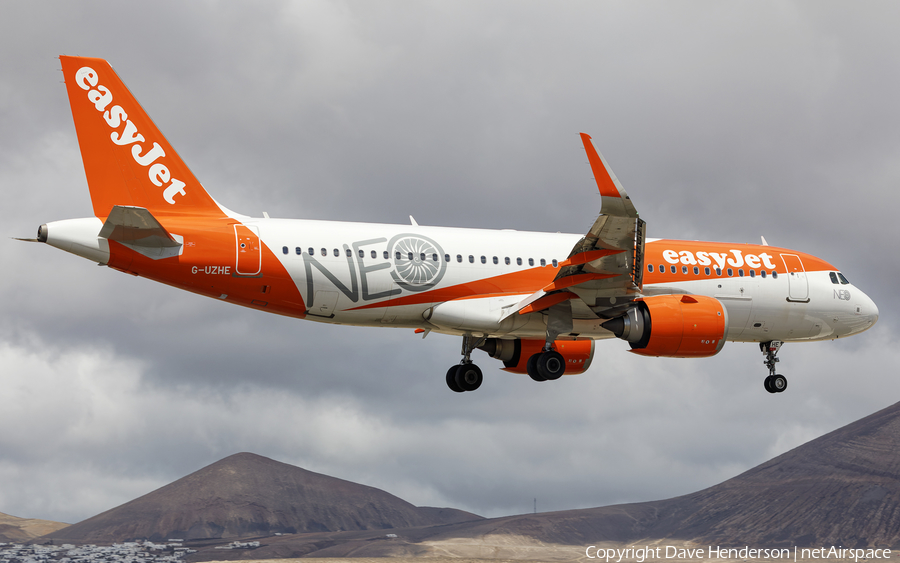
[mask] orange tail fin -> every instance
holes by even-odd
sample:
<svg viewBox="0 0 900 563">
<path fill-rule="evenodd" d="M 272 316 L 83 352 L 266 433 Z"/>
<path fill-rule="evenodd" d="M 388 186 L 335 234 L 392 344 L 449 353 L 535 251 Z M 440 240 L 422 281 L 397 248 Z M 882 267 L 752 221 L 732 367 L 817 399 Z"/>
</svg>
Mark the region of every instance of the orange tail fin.
<svg viewBox="0 0 900 563">
<path fill-rule="evenodd" d="M 222 210 L 203 188 L 108 63 L 104 59 L 60 56 L 62 67 L 95 215 L 105 219 L 115 205 L 147 208 L 153 215 L 180 214 L 223 216 Z"/>
</svg>

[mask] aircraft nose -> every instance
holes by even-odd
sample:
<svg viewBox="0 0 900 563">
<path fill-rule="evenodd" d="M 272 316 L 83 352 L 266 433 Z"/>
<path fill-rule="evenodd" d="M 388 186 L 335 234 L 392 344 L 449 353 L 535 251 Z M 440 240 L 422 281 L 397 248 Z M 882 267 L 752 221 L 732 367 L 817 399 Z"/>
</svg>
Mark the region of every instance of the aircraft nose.
<svg viewBox="0 0 900 563">
<path fill-rule="evenodd" d="M 879 315 L 878 309 L 874 301 L 865 294 L 860 291 L 861 298 L 859 304 L 857 305 L 859 317 L 866 322 L 861 327 L 859 331 L 865 330 L 871 327 L 877 322 Z"/>
</svg>

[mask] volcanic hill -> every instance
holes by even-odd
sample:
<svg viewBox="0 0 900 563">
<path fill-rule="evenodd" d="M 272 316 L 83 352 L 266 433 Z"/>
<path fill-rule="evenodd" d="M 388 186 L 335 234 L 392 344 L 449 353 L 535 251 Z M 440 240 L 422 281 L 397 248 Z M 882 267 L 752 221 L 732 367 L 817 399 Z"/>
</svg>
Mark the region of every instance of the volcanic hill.
<svg viewBox="0 0 900 563">
<path fill-rule="evenodd" d="M 0 542 L 24 542 L 43 535 L 51 533 L 68 526 L 68 524 L 46 520 L 22 518 L 0 513 Z"/>
<path fill-rule="evenodd" d="M 666 500 L 500 518 L 459 525 L 441 531 L 440 537 L 462 536 L 473 537 L 479 534 L 507 534 L 528 536 L 544 542 L 571 545 L 589 545 L 600 541 L 629 542 L 644 539 L 690 540 L 705 544 L 771 546 L 802 546 L 887 547 L 900 546 L 900 402 L 804 444 L 722 483 L 698 492 Z"/>
<path fill-rule="evenodd" d="M 628 545 L 640 541 L 679 544 L 687 540 L 702 545 L 776 547 L 807 546 L 880 547 L 900 547 L 900 402 L 796 448 L 720 484 L 698 492 L 666 500 L 471 521 L 437 527 L 417 528 L 394 531 L 399 537 L 391 543 L 383 540 L 384 533 L 368 532 L 299 535 L 268 539 L 251 555 L 255 559 L 274 557 L 370 557 L 432 555 L 435 547 L 441 554 L 457 548 L 457 556 L 469 556 L 465 549 L 502 549 L 511 545 L 584 546 L 605 543 Z M 222 559 L 221 554 L 201 551 L 192 560 Z M 251 556 L 234 553 L 227 558 L 243 558 Z"/>
<path fill-rule="evenodd" d="M 607 542 L 627 545 L 635 541 L 696 542 L 702 545 L 778 547 L 802 546 L 900 547 L 900 402 L 807 443 L 720 484 L 688 495 L 659 501 L 487 519 L 453 509 L 420 509 L 383 491 L 310 472 L 252 454 L 236 454 L 136 500 L 45 537 L 57 540 L 105 542 L 144 537 L 151 539 L 267 536 L 277 532 L 298 532 L 294 535 L 261 538 L 262 546 L 249 552 L 199 551 L 191 560 L 323 556 L 335 557 L 418 556 L 447 552 L 449 546 L 526 543 L 563 546 L 583 546 Z"/>
<path fill-rule="evenodd" d="M 158 541 L 174 538 L 184 539 L 235 538 L 283 533 L 328 532 L 416 527 L 451 523 L 482 518 L 476 515 L 453 509 L 420 508 L 378 489 L 312 472 L 251 453 L 240 453 L 228 457 L 139 498 L 49 535 L 53 540 L 102 543 L 142 538 Z"/>
</svg>

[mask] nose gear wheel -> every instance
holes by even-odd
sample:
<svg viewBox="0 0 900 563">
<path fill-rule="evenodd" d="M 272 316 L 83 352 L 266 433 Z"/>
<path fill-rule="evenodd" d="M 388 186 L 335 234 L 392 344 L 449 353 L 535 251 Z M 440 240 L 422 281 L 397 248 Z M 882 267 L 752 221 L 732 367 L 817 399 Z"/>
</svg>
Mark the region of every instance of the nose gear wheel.
<svg viewBox="0 0 900 563">
<path fill-rule="evenodd" d="M 760 350 L 766 357 L 763 363 L 769 370 L 769 374 L 764 381 L 764 387 L 768 393 L 780 393 L 786 390 L 788 385 L 786 377 L 780 374 L 776 374 L 776 370 L 775 365 L 780 361 L 777 357 L 778 352 L 783 343 L 782 341 L 760 342 Z"/>
</svg>

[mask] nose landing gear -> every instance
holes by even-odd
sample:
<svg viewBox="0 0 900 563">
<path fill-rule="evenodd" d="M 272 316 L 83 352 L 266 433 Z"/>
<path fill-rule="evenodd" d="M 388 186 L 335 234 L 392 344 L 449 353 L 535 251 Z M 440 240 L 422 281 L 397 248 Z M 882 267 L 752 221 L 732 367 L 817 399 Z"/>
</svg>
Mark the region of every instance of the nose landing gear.
<svg viewBox="0 0 900 563">
<path fill-rule="evenodd" d="M 764 388 L 770 393 L 780 393 L 786 390 L 787 386 L 787 378 L 780 374 L 775 374 L 775 364 L 780 361 L 776 356 L 783 342 L 781 341 L 760 342 L 760 350 L 766 357 L 764 364 L 769 370 L 769 374 L 764 381 Z"/>
</svg>

